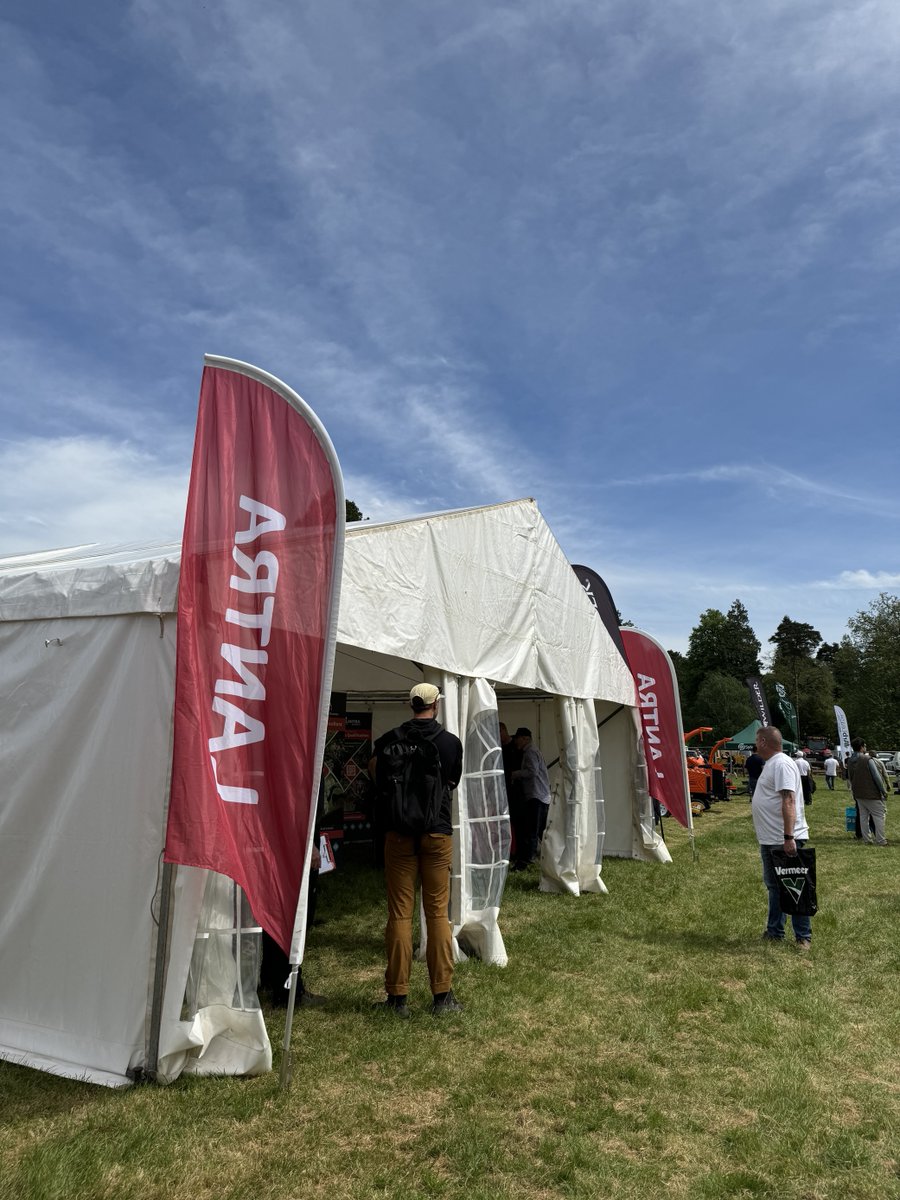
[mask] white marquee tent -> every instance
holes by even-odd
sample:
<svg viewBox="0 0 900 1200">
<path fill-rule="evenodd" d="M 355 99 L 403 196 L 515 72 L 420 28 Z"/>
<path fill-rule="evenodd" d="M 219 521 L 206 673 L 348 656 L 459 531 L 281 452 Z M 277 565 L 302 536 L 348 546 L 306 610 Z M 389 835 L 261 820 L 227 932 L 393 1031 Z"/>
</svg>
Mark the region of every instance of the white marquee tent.
<svg viewBox="0 0 900 1200">
<path fill-rule="evenodd" d="M 255 995 L 256 938 L 245 900 L 229 880 L 194 868 L 176 868 L 171 895 L 160 888 L 170 754 L 179 546 L 68 549 L 0 561 L 0 646 L 3 796 L 0 820 L 0 1057 L 110 1086 L 124 1084 L 148 1067 L 164 1082 L 182 1073 L 256 1073 L 271 1066 L 271 1049 Z M 371 710 L 375 736 L 402 720 L 409 687 L 427 677 L 445 693 L 442 722 L 464 740 L 465 775 L 455 799 L 456 836 L 451 915 L 458 950 L 502 965 L 507 959 L 497 920 L 508 863 L 509 829 L 498 744 L 498 718 L 531 726 L 547 760 L 560 758 L 540 871 L 543 891 L 602 891 L 602 854 L 667 860 L 667 852 L 654 832 L 638 740 L 632 679 L 533 500 L 378 524 L 348 526 L 333 690 L 349 693 L 354 708 Z"/>
</svg>

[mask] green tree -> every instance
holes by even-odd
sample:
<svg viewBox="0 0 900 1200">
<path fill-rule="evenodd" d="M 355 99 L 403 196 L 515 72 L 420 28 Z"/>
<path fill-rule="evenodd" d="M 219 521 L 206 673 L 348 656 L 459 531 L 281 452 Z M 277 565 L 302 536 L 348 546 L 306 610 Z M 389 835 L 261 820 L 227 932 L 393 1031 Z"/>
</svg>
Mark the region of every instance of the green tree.
<svg viewBox="0 0 900 1200">
<path fill-rule="evenodd" d="M 760 643 L 750 626 L 746 607 L 738 600 L 734 600 L 726 615 L 716 609 L 710 609 L 701 614 L 698 624 L 691 632 L 686 660 L 687 666 L 685 675 L 690 701 L 697 696 L 698 690 L 706 676 L 714 672 L 729 676 L 742 683 L 748 675 L 759 674 Z"/>
<path fill-rule="evenodd" d="M 774 633 L 768 641 L 776 646 L 776 656 L 782 659 L 810 658 L 823 639 L 820 633 L 807 623 L 797 622 L 785 615 Z"/>
<path fill-rule="evenodd" d="M 816 661 L 824 663 L 831 667 L 840 649 L 840 642 L 831 643 L 823 642 L 816 652 Z"/>
<path fill-rule="evenodd" d="M 900 747 L 900 597 L 882 593 L 864 610 L 856 614 L 848 623 L 848 634 L 842 641 L 834 661 L 834 671 L 838 692 L 838 700 L 846 711 L 851 734 L 865 737 L 871 749 L 895 749 Z"/>
<path fill-rule="evenodd" d="M 730 737 L 749 723 L 754 714 L 745 685 L 734 678 L 719 672 L 711 672 L 701 682 L 695 699 L 689 707 L 687 713 L 686 729 L 704 725 L 712 726 L 711 740 L 717 740 L 722 737 Z"/>
<path fill-rule="evenodd" d="M 832 674 L 826 662 L 813 660 L 812 655 L 823 640 L 821 634 L 808 623 L 795 621 L 786 615 L 768 641 L 776 647 L 768 680 L 770 694 L 774 691 L 773 684 L 778 681 L 784 686 L 789 700 L 796 708 L 801 740 L 811 735 L 828 735 L 834 725 L 833 711 L 834 683 Z M 780 724 L 789 737 L 793 735 L 784 719 Z"/>
<path fill-rule="evenodd" d="M 810 658 L 793 659 L 786 663 L 780 662 L 776 657 L 772 671 L 764 677 L 766 692 L 771 701 L 776 699 L 774 685 L 776 681 L 784 684 L 789 699 L 797 710 L 801 741 L 810 736 L 823 736 L 831 740 L 835 726 L 834 711 L 835 685 L 832 670 L 827 664 Z M 786 721 L 782 721 L 781 726 L 787 737 L 793 738 Z"/>
<path fill-rule="evenodd" d="M 345 519 L 347 523 L 361 521 L 365 519 L 361 511 L 354 501 L 347 499 L 345 502 Z"/>
<path fill-rule="evenodd" d="M 669 650 L 668 653 L 672 662 L 678 684 L 679 692 L 683 708 L 684 698 L 687 694 L 688 688 L 688 675 L 689 669 L 685 655 L 676 650 Z"/>
</svg>

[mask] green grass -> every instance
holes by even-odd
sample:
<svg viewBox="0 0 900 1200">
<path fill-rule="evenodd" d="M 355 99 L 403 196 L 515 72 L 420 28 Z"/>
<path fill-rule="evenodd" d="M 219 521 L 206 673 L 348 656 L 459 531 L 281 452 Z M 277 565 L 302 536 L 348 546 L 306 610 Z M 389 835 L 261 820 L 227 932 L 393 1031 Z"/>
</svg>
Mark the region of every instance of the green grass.
<svg viewBox="0 0 900 1200">
<path fill-rule="evenodd" d="M 306 968 L 308 984 L 332 997 L 327 1009 L 299 1011 L 294 1028 L 294 1081 L 289 1094 L 278 1093 L 277 1072 L 262 1079 L 181 1080 L 172 1087 L 111 1092 L 0 1063 L 0 1195 L 29 1200 L 160 1197 L 172 1200 L 284 1200 L 295 1197 L 423 1197 L 498 1200 L 505 1197 L 776 1197 L 780 1200 L 879 1200 L 900 1195 L 900 1036 L 898 848 L 863 847 L 843 831 L 844 789 L 830 794 L 820 782 L 810 817 L 818 854 L 821 911 L 814 920 L 814 950 L 804 958 L 791 945 L 760 942 L 766 900 L 746 799 L 734 799 L 697 819 L 695 863 L 684 832 L 666 822 L 675 863 L 667 867 L 612 860 L 603 867 L 610 895 L 577 898 L 539 894 L 534 872 L 512 875 L 500 918 L 511 962 L 505 971 L 470 962 L 459 966 L 454 987 L 467 1008 L 462 1018 L 431 1019 L 424 964 L 415 964 L 409 1023 L 369 1009 L 381 994 L 383 902 L 379 876 L 366 868 L 347 869 L 323 882 L 319 913 L 326 922 L 311 935 Z M 271 1018 L 272 1043 L 280 1046 L 282 1019 Z M 889 807 L 889 838 L 900 806 Z"/>
</svg>

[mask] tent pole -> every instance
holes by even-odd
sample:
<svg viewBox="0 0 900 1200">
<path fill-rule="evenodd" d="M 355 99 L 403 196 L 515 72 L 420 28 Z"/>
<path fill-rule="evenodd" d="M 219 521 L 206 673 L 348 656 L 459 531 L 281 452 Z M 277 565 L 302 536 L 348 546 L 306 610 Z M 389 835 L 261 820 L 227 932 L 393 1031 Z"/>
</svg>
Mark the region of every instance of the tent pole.
<svg viewBox="0 0 900 1200">
<path fill-rule="evenodd" d="M 159 921 L 157 935 L 156 955 L 153 990 L 152 996 L 146 1073 L 150 1079 L 155 1081 L 158 1069 L 159 1049 L 163 1002 L 166 979 L 168 947 L 171 928 L 172 907 L 171 900 L 175 869 L 173 864 L 165 862 L 162 869 Z"/>
<path fill-rule="evenodd" d="M 292 1075 L 291 1034 L 293 1017 L 298 986 L 299 964 L 291 964 L 290 989 L 285 1021 L 285 1028 L 279 1085 L 281 1092 L 290 1090 Z"/>
</svg>

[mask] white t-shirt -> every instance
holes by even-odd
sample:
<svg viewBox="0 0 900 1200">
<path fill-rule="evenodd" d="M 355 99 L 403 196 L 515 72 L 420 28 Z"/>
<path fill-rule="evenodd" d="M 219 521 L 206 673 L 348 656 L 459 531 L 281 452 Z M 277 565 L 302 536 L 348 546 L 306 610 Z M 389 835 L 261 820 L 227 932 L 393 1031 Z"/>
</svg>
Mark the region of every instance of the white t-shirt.
<svg viewBox="0 0 900 1200">
<path fill-rule="evenodd" d="M 802 776 L 810 776 L 810 765 L 808 761 L 805 757 L 796 757 L 794 760 Z"/>
<path fill-rule="evenodd" d="M 832 756 L 825 760 L 824 768 L 826 777 L 836 777 L 837 774 L 838 764 L 837 760 Z"/>
<path fill-rule="evenodd" d="M 789 790 L 794 793 L 795 807 L 794 837 L 805 840 L 809 837 L 809 831 L 805 816 L 799 765 L 782 752 L 778 752 L 766 762 L 753 794 L 751 805 L 755 831 L 759 843 L 763 845 L 781 845 L 786 831 L 782 810 L 781 790 Z"/>
</svg>

